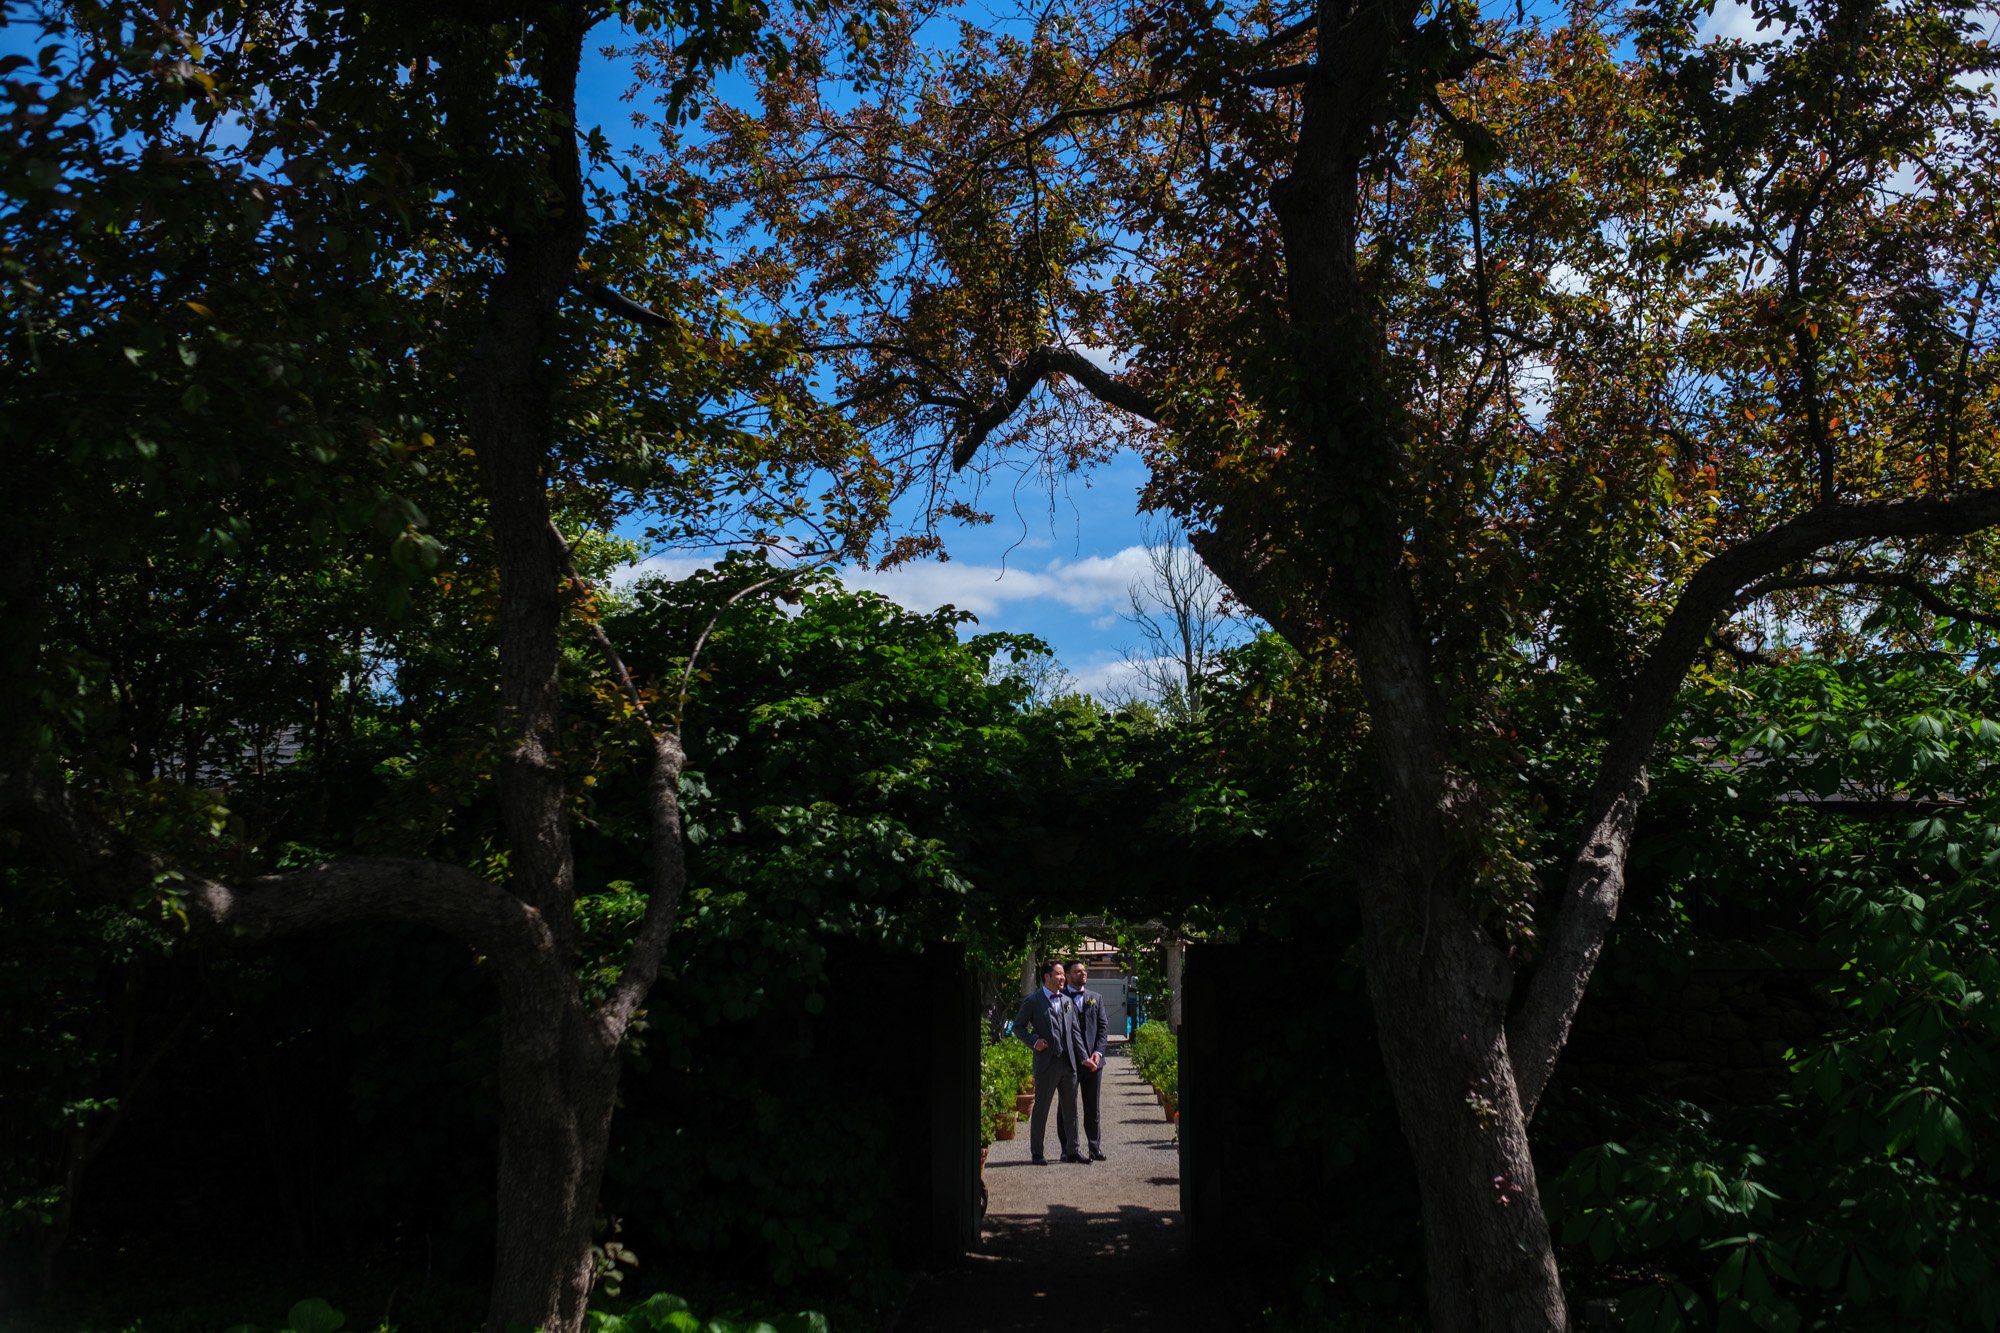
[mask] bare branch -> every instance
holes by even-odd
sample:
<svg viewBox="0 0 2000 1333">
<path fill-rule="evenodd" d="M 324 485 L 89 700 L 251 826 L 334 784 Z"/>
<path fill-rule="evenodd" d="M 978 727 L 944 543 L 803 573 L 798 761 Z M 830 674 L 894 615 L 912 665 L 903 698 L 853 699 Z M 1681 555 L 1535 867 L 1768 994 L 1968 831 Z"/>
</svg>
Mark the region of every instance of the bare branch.
<svg viewBox="0 0 2000 1333">
<path fill-rule="evenodd" d="M 750 595 L 792 576 L 797 571 L 783 571 L 764 579 L 756 581 L 733 593 L 706 623 L 690 651 L 678 692 L 675 713 L 676 725 L 684 712 L 688 693 L 691 687 L 700 654 L 725 612 Z"/>
<path fill-rule="evenodd" d="M 1130 610 L 1122 616 L 1140 631 L 1145 646 L 1125 654 L 1142 691 L 1177 721 L 1198 719 L 1204 710 L 1204 681 L 1225 644 L 1232 623 L 1227 592 L 1219 578 L 1203 564 L 1184 529 L 1171 523 L 1147 523 L 1140 529 L 1150 576 L 1127 587 Z"/>
</svg>

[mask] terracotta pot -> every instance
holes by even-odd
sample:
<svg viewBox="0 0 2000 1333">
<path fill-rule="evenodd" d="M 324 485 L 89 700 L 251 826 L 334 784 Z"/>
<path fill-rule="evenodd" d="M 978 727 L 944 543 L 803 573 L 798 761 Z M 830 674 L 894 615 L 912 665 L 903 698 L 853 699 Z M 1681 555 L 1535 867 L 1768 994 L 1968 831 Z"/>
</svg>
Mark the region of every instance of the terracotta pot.
<svg viewBox="0 0 2000 1333">
<path fill-rule="evenodd" d="M 980 1150 L 980 1166 L 982 1171 L 987 1162 L 990 1151 L 990 1145 L 986 1146 L 982 1146 Z"/>
<path fill-rule="evenodd" d="M 1024 1115 L 1032 1112 L 1035 1102 L 1035 1095 L 1031 1092 L 1025 1092 L 1017 1095 L 1015 1106 L 1016 1113 Z"/>
<path fill-rule="evenodd" d="M 993 1127 L 995 1140 L 1010 1140 L 1015 1137 L 1016 1129 L 1016 1122 L 1013 1116 L 1003 1115 L 995 1119 Z"/>
<path fill-rule="evenodd" d="M 1162 1095 L 1162 1106 L 1168 1120 L 1177 1121 L 1177 1103 L 1175 1099 Z"/>
</svg>

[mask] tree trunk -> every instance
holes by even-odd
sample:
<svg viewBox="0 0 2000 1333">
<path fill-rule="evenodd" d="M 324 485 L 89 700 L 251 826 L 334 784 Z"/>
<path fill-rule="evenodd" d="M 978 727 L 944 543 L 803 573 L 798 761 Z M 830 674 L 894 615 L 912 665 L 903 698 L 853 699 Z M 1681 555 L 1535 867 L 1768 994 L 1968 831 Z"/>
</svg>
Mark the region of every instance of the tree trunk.
<svg viewBox="0 0 2000 1333">
<path fill-rule="evenodd" d="M 618 1032 L 584 1009 L 575 980 L 575 868 L 561 751 L 560 634 L 567 600 L 567 550 L 552 521 L 548 490 L 553 433 L 552 370 L 560 298 L 574 276 L 588 224 L 574 132 L 575 82 L 585 21 L 581 11 L 556 6 L 536 23 L 543 47 L 537 77 L 546 108 L 547 153 L 518 186 L 540 204 L 504 230 L 504 259 L 477 313 L 478 334 L 461 382 L 471 443 L 479 460 L 499 565 L 501 690 L 496 785 L 509 859 L 508 889 L 527 904 L 546 929 L 549 948 L 498 971 L 501 1006 L 501 1117 L 494 1276 L 486 1328 L 491 1333 L 526 1327 L 548 1333 L 580 1333 L 593 1277 L 591 1242 L 619 1071 Z"/>
<path fill-rule="evenodd" d="M 500 1121 L 495 1263 L 486 1331 L 492 1333 L 528 1328 L 547 1333 L 580 1333 L 594 1276 L 591 1252 L 599 1190 L 607 1151 L 620 1064 L 617 1046 L 604 1040 L 601 1027 L 582 1009 L 566 969 L 553 960 L 530 975 L 501 980 Z"/>
<path fill-rule="evenodd" d="M 1440 1333 L 1558 1333 L 1569 1325 L 1506 1039 L 1505 1024 L 1512 966 L 1504 951 L 1473 916 L 1462 888 L 1413 878 L 1382 862 L 1364 871 L 1362 896 L 1366 969 L 1381 1047 L 1400 1118 L 1417 1166 L 1426 1243 L 1427 1295 L 1432 1327 Z"/>
</svg>

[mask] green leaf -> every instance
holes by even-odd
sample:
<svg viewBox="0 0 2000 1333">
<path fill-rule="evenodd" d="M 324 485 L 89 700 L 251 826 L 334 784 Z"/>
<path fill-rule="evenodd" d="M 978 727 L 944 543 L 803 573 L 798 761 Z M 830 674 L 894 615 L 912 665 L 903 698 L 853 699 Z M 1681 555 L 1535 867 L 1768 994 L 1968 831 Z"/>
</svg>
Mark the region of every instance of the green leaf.
<svg viewBox="0 0 2000 1333">
<path fill-rule="evenodd" d="M 1741 1290 L 1744 1297 L 1754 1307 L 1762 1308 L 1769 1304 L 1774 1293 L 1769 1282 L 1765 1269 L 1756 1252 L 1746 1247 L 1742 1276 Z"/>
<path fill-rule="evenodd" d="M 826 1315 L 816 1311 L 802 1311 L 785 1316 L 777 1321 L 776 1326 L 778 1333 L 831 1333 L 831 1327 Z"/>
<path fill-rule="evenodd" d="M 288 1326 L 292 1333 L 334 1333 L 345 1325 L 344 1315 L 330 1306 L 325 1300 L 318 1298 L 308 1298 L 294 1305 L 288 1315 Z"/>
<path fill-rule="evenodd" d="M 1945 1143 L 1938 1107 L 1933 1104 L 1926 1104 L 1919 1114 L 1915 1139 L 1918 1156 L 1927 1164 L 1935 1165 L 1943 1155 Z"/>
<path fill-rule="evenodd" d="M 1949 1104 L 1939 1106 L 1938 1121 L 1940 1134 L 1945 1144 L 1961 1156 L 1968 1160 L 1966 1169 L 1970 1169 L 1970 1159 L 1975 1155 L 1970 1134 L 1961 1117 Z"/>
<path fill-rule="evenodd" d="M 1864 1303 L 1868 1301 L 1873 1293 L 1874 1288 L 1861 1257 L 1857 1252 L 1850 1260 L 1847 1271 L 1846 1290 L 1855 1301 Z"/>
<path fill-rule="evenodd" d="M 1724 1262 L 1715 1279 L 1715 1290 L 1719 1299 L 1728 1300 L 1735 1297 L 1742 1285 L 1745 1262 L 1749 1252 L 1747 1247 L 1739 1245 Z"/>
</svg>

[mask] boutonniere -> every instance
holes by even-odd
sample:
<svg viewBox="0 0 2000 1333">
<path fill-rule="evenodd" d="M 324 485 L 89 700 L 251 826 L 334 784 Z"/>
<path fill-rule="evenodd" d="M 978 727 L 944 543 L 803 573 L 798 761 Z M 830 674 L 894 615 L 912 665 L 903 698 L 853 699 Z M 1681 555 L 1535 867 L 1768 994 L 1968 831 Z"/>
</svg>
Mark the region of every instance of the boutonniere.
<svg viewBox="0 0 2000 1333">
<path fill-rule="evenodd" d="M 1097 1007 L 1099 1000 L 1095 997 L 1090 997 L 1085 1000 L 1086 1007 Z"/>
</svg>

